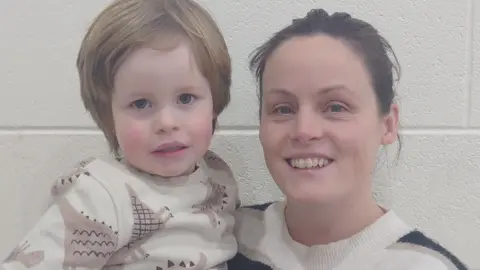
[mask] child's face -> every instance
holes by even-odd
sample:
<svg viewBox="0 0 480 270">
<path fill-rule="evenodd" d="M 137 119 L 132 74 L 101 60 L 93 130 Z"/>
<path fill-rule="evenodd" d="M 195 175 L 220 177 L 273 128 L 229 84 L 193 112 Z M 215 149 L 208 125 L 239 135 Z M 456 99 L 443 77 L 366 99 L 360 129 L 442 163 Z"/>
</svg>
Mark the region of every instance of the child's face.
<svg viewBox="0 0 480 270">
<path fill-rule="evenodd" d="M 122 152 L 126 160 L 133 166 L 148 173 L 167 177 L 177 176 L 191 172 L 210 146 L 213 131 L 212 122 L 214 118 L 212 99 L 209 83 L 202 75 L 195 62 L 195 58 L 187 42 L 181 42 L 172 49 L 151 49 L 162 47 L 153 45 L 141 48 L 132 53 L 120 67 L 115 78 L 115 88 L 112 100 L 112 109 L 116 135 Z"/>
</svg>

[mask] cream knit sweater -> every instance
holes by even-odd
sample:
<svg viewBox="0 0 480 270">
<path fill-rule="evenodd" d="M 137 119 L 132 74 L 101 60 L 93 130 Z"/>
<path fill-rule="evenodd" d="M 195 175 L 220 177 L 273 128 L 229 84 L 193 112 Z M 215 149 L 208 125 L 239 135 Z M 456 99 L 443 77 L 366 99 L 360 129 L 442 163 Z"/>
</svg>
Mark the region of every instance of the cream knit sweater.
<svg viewBox="0 0 480 270">
<path fill-rule="evenodd" d="M 351 238 L 326 245 L 307 247 L 296 242 L 290 237 L 284 221 L 284 203 L 280 202 L 241 208 L 237 213 L 235 231 L 239 245 L 239 254 L 228 263 L 228 270 L 235 270 L 245 269 L 254 270 L 266 269 L 299 270 L 463 270 L 467 269 L 458 259 L 445 249 L 421 233 L 409 227 L 391 210 L 373 224 Z"/>
</svg>

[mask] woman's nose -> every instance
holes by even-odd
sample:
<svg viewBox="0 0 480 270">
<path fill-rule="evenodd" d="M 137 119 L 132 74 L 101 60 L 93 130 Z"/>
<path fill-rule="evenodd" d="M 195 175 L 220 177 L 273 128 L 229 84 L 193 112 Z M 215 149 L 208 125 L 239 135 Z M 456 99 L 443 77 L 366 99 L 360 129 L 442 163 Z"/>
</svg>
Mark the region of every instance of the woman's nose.
<svg viewBox="0 0 480 270">
<path fill-rule="evenodd" d="M 310 109 L 305 109 L 299 111 L 296 116 L 295 123 L 292 134 L 293 139 L 301 143 L 306 143 L 312 140 L 320 139 L 324 134 L 324 129 L 322 121 L 323 121 L 321 115 Z"/>
</svg>

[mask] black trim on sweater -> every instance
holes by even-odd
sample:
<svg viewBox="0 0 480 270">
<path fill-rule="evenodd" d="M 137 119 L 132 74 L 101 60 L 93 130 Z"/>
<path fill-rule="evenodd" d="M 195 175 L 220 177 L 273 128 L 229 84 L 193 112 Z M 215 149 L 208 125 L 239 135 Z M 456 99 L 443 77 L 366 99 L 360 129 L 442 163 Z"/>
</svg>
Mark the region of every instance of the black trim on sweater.
<svg viewBox="0 0 480 270">
<path fill-rule="evenodd" d="M 272 268 L 260 262 L 252 260 L 248 258 L 239 252 L 235 255 L 236 256 L 227 262 L 228 270 L 248 270 L 272 270 Z M 273 202 L 267 202 L 267 203 L 252 205 L 243 206 L 240 208 L 245 208 L 257 210 L 261 211 L 265 211 Z"/>
<path fill-rule="evenodd" d="M 240 253 L 237 253 L 235 257 L 227 262 L 227 268 L 229 270 L 272 270 L 272 268 L 260 262 L 252 260 Z"/>
<path fill-rule="evenodd" d="M 268 202 L 266 203 L 253 205 L 243 206 L 240 208 L 246 208 L 253 209 L 261 211 L 265 211 L 272 203 L 273 205 L 273 202 Z"/>
<path fill-rule="evenodd" d="M 425 235 L 421 231 L 415 230 L 401 237 L 397 242 L 402 243 L 407 243 L 424 247 L 430 249 L 439 253 L 445 257 L 453 263 L 458 270 L 468 270 L 466 266 L 454 255 L 438 243 L 433 240 Z"/>
</svg>

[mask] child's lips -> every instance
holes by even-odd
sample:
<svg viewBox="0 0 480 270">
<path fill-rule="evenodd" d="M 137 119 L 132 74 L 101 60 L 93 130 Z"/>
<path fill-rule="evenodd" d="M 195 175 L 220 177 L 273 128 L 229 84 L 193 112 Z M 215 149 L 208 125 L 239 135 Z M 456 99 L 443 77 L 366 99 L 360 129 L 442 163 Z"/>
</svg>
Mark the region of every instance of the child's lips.
<svg viewBox="0 0 480 270">
<path fill-rule="evenodd" d="M 183 154 L 188 147 L 184 146 L 180 146 L 182 147 L 174 147 L 164 148 L 157 150 L 153 151 L 152 154 L 156 156 L 167 157 L 171 156 L 175 156 Z"/>
<path fill-rule="evenodd" d="M 187 147 L 185 146 L 170 146 L 172 147 L 167 147 L 155 150 L 154 152 L 166 153 L 173 152 L 177 151 L 182 150 Z"/>
<path fill-rule="evenodd" d="M 177 151 L 178 149 L 182 149 L 186 147 L 186 145 L 185 144 L 178 141 L 174 141 L 172 142 L 164 143 L 157 147 L 154 151 L 155 152 L 168 152 Z"/>
</svg>

